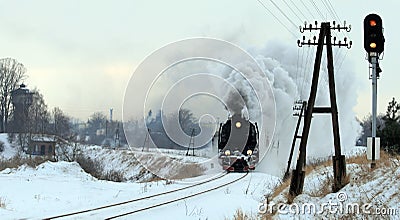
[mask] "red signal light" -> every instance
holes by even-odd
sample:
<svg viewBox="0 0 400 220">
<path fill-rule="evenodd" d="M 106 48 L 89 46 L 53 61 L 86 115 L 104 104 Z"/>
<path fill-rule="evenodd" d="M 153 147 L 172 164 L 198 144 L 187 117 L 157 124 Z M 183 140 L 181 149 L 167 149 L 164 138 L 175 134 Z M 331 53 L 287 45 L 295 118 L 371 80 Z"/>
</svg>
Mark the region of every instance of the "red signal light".
<svg viewBox="0 0 400 220">
<path fill-rule="evenodd" d="M 376 21 L 374 20 L 370 20 L 369 23 L 371 27 L 373 27 L 377 25 Z"/>
<path fill-rule="evenodd" d="M 376 14 L 370 14 L 365 17 L 364 22 L 364 48 L 367 52 L 368 53 L 375 52 L 379 54 L 380 54 L 384 51 L 384 47 L 385 39 L 383 35 L 383 33 L 382 20 L 380 16 Z"/>
</svg>

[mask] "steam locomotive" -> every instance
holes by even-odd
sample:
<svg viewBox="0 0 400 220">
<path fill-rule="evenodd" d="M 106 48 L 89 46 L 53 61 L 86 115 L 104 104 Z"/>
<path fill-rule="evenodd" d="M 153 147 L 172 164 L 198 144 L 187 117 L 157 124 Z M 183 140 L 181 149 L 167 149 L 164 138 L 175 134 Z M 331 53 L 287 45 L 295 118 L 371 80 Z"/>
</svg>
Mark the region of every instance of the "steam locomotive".
<svg viewBox="0 0 400 220">
<path fill-rule="evenodd" d="M 223 169 L 229 172 L 244 172 L 250 170 L 254 170 L 256 165 L 259 160 L 259 133 L 257 123 L 253 123 L 239 115 L 235 114 L 227 120 L 224 124 L 220 124 L 218 136 L 218 153 L 219 163 L 222 165 Z"/>
</svg>

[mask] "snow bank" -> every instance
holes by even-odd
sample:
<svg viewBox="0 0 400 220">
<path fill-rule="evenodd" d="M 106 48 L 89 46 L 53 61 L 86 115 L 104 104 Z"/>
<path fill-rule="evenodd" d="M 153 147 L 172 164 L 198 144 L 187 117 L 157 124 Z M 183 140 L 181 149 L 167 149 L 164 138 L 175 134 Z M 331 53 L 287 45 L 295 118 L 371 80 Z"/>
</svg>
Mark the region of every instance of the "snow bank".
<svg viewBox="0 0 400 220">
<path fill-rule="evenodd" d="M 184 156 L 171 154 L 167 155 L 163 153 L 153 152 L 146 152 L 126 150 L 116 150 L 98 147 L 99 146 L 92 146 L 90 147 L 86 147 L 81 150 L 83 156 L 97 161 L 101 163 L 105 172 L 116 171 L 122 173 L 125 179 L 133 181 L 140 181 L 138 182 L 148 181 L 155 178 L 156 176 L 149 172 L 146 168 L 150 168 L 158 177 L 169 179 L 183 179 L 203 175 L 211 167 L 205 167 L 201 165 L 202 162 L 209 160 L 208 158 Z M 216 165 L 213 169 L 217 169 Z M 222 171 L 221 167 L 218 171 Z"/>
<path fill-rule="evenodd" d="M 400 198 L 398 195 L 398 189 L 400 186 L 400 162 L 396 159 L 389 159 L 392 164 L 386 167 L 383 163 L 372 171 L 369 167 L 369 163 L 365 164 L 347 164 L 347 172 L 349 175 L 349 183 L 337 193 L 329 193 L 331 191 L 333 172 L 331 166 L 321 167 L 311 172 L 305 179 L 303 193 L 295 198 L 292 204 L 287 204 L 287 196 L 289 188 L 287 188 L 272 200 L 272 203 L 277 204 L 283 203 L 285 208 L 279 211 L 275 207 L 275 212 L 272 219 L 339 219 L 343 218 L 360 219 L 375 219 L 379 218 L 392 219 L 400 219 Z M 309 211 L 310 204 L 315 205 L 314 211 Z"/>
<path fill-rule="evenodd" d="M 39 165 L 35 168 L 30 167 L 26 165 L 23 165 L 17 168 L 7 168 L 0 172 L 0 174 L 7 174 L 16 176 L 20 176 L 25 178 L 38 177 L 50 177 L 57 176 L 66 177 L 71 178 L 69 177 L 77 178 L 82 181 L 91 181 L 95 179 L 90 175 L 84 172 L 84 170 L 80 167 L 78 163 L 74 162 L 67 162 L 63 161 L 57 162 L 52 162 L 48 161 Z"/>
</svg>

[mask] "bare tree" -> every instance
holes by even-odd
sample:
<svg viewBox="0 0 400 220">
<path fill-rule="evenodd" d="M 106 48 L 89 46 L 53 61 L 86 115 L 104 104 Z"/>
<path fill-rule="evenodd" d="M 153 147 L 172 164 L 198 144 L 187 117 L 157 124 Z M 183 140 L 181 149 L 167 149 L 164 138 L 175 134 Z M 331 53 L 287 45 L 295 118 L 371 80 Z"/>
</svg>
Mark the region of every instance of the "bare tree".
<svg viewBox="0 0 400 220">
<path fill-rule="evenodd" d="M 54 127 L 53 133 L 59 136 L 64 137 L 70 134 L 70 117 L 65 114 L 60 108 L 56 107 L 55 107 L 52 112 L 53 114 L 53 123 Z"/>
<path fill-rule="evenodd" d="M 102 141 L 106 138 L 105 133 L 106 128 L 107 124 L 107 116 L 101 112 L 95 112 L 89 117 L 87 131 L 90 137 L 91 144 L 92 143 L 97 144 L 101 144 Z M 103 130 L 101 129 L 104 129 L 104 133 L 102 132 L 98 133 L 97 131 Z"/>
<path fill-rule="evenodd" d="M 76 134 L 70 134 L 65 137 L 65 139 L 59 137 L 57 142 L 58 148 L 56 148 L 57 154 L 56 160 L 65 160 L 69 162 L 71 162 L 76 161 L 77 157 L 80 153 L 82 145 L 76 141 L 78 139 L 77 138 Z"/>
<path fill-rule="evenodd" d="M 33 93 L 33 99 L 32 104 L 29 109 L 28 117 L 29 117 L 30 126 L 29 130 L 34 133 L 41 133 L 43 134 L 49 132 L 50 120 L 50 113 L 49 113 L 47 105 L 46 105 L 42 94 L 36 89 L 34 89 L 32 93 Z"/>
<path fill-rule="evenodd" d="M 20 84 L 22 80 L 26 78 L 26 69 L 23 64 L 19 63 L 17 60 L 10 58 L 0 59 L 0 132 L 7 131 L 8 120 L 10 119 L 11 115 L 11 92 L 17 88 L 18 84 Z"/>
</svg>

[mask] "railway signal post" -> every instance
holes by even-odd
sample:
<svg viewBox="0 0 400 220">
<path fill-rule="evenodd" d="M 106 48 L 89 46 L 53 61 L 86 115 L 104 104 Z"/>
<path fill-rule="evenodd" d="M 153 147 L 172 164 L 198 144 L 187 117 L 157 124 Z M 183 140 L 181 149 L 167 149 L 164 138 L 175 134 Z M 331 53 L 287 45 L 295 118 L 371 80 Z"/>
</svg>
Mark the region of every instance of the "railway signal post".
<svg viewBox="0 0 400 220">
<path fill-rule="evenodd" d="M 293 115 L 299 117 L 297 123 L 294 136 L 292 141 L 291 150 L 289 156 L 287 167 L 287 168 L 284 175 L 283 180 L 284 181 L 289 178 L 290 167 L 291 165 L 293 154 L 296 142 L 297 139 L 302 137 L 299 135 L 299 131 L 300 125 L 306 108 L 307 102 L 305 101 L 301 101 L 301 100 L 295 102 L 295 106 L 293 108 L 294 111 L 296 111 Z"/>
<path fill-rule="evenodd" d="M 382 19 L 379 15 L 375 14 L 370 14 L 365 17 L 364 22 L 364 48 L 368 55 L 368 60 L 371 65 L 371 73 L 370 78 L 372 81 L 372 141 L 371 146 L 369 146 L 371 153 L 371 158 L 367 158 L 372 160 L 371 164 L 371 168 L 375 168 L 376 164 L 375 162 L 376 158 L 379 158 L 379 155 L 376 155 L 376 148 L 379 146 L 379 138 L 376 137 L 376 128 L 377 106 L 377 80 L 381 71 L 379 64 L 379 55 L 384 51 L 384 47 L 385 39 L 383 35 Z M 377 153 L 379 153 L 378 149 Z"/>
<path fill-rule="evenodd" d="M 312 42 L 312 40 L 305 41 L 305 37 L 303 37 L 303 41 L 298 40 L 298 46 L 301 47 L 304 45 L 316 45 L 317 47 L 313 73 L 312 83 L 309 98 L 307 102 L 307 107 L 305 111 L 304 126 L 303 128 L 299 150 L 299 155 L 297 161 L 296 168 L 293 172 L 289 192 L 292 197 L 302 193 L 304 182 L 305 173 L 304 168 L 306 164 L 306 149 L 311 123 L 313 113 L 331 113 L 332 121 L 335 155 L 333 157 L 333 162 L 334 180 L 333 191 L 337 191 L 345 185 L 346 169 L 345 160 L 345 156 L 341 154 L 338 115 L 338 111 L 336 102 L 336 98 L 334 76 L 333 57 L 332 46 L 335 46 L 351 48 L 352 42 L 347 42 L 347 38 L 344 38 L 344 42 L 340 41 L 336 42 L 336 37 L 333 38 L 333 44 L 331 38 L 331 30 L 345 30 L 349 32 L 351 28 L 349 27 L 337 25 L 337 27 L 333 21 L 333 26 L 328 22 L 323 22 L 320 27 L 317 27 L 317 21 L 314 28 L 311 24 L 308 26 L 300 27 L 300 32 L 316 30 L 320 30 L 318 41 L 316 41 L 315 35 Z M 324 44 L 327 48 L 327 61 L 330 101 L 331 107 L 314 107 L 315 103 L 318 86 L 318 82 L 322 57 L 322 55 Z"/>
</svg>

